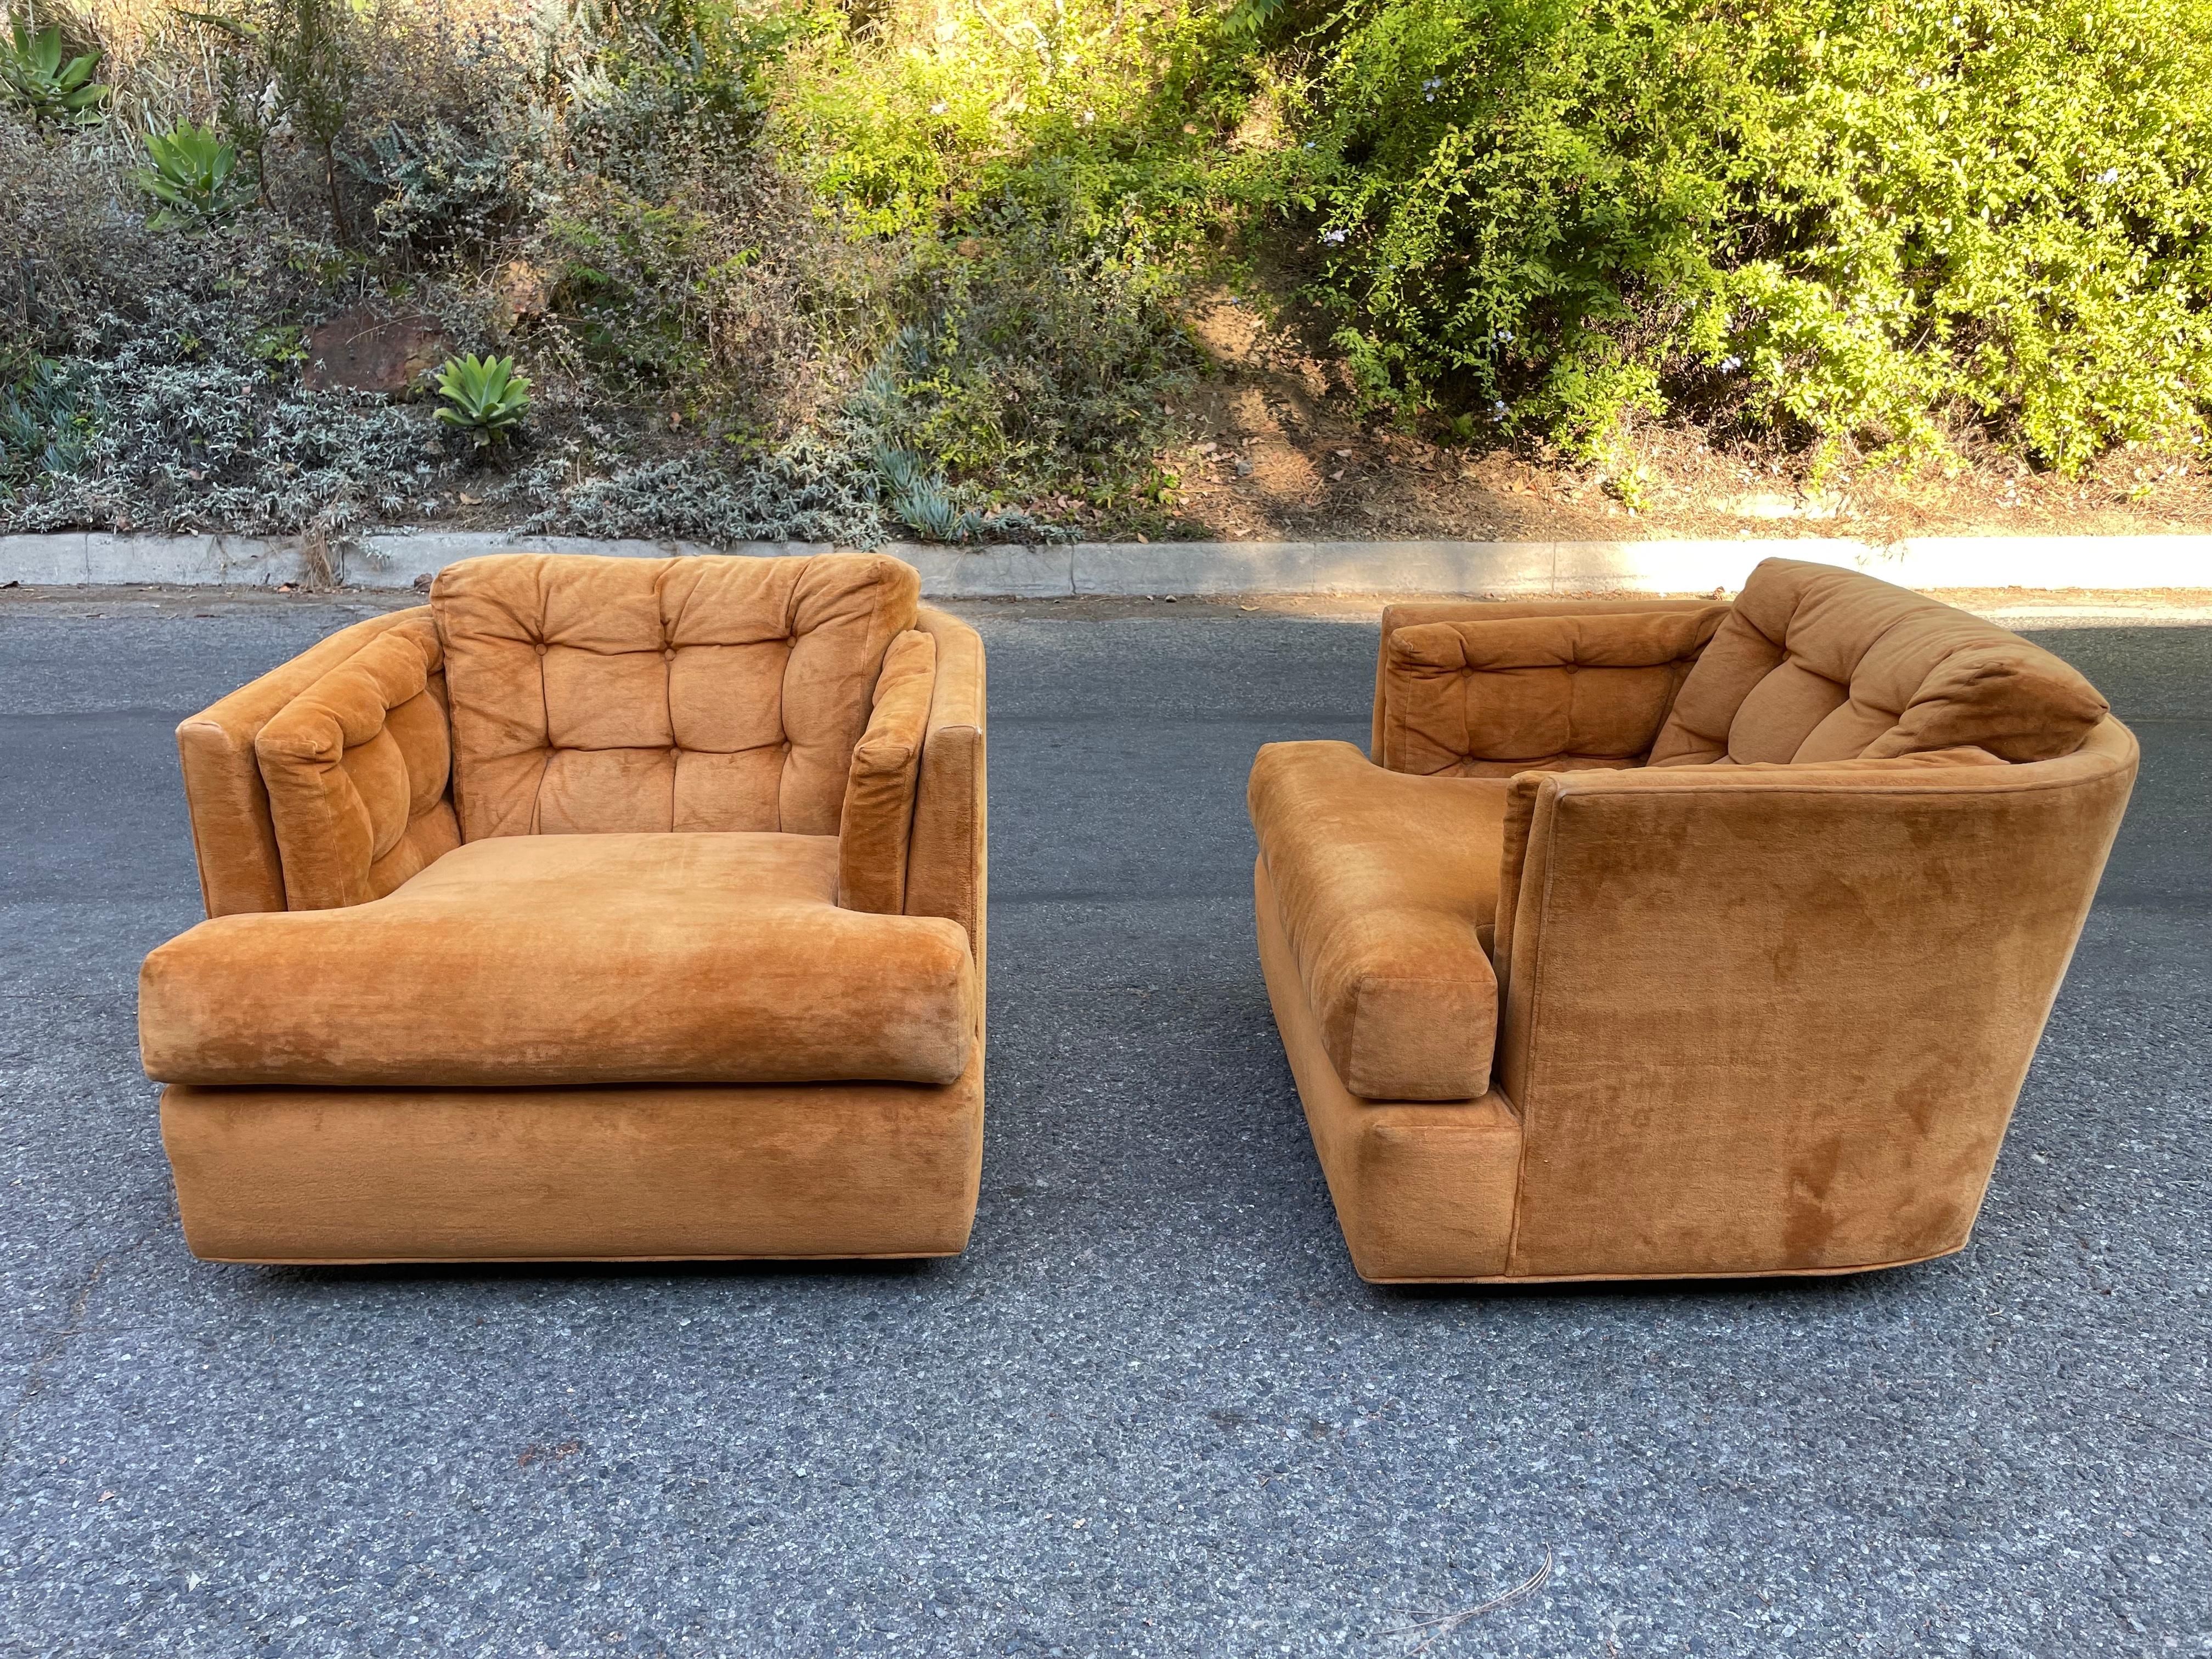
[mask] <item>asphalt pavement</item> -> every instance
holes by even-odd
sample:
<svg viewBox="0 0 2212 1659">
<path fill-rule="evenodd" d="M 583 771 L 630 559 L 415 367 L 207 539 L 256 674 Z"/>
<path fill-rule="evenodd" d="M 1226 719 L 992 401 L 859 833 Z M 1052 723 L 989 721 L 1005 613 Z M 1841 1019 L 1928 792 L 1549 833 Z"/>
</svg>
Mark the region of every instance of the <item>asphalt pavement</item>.
<svg viewBox="0 0 2212 1659">
<path fill-rule="evenodd" d="M 2143 739 L 2145 776 L 2016 1117 L 1972 1249 L 1942 1262 L 1846 1279 L 1413 1291 L 1364 1286 L 1347 1261 L 1273 1031 L 1254 954 L 1243 781 L 1260 743 L 1365 732 L 1373 617 L 1197 604 L 972 605 L 990 650 L 993 856 L 989 1122 L 981 1209 L 965 1257 L 924 1266 L 277 1270 L 196 1263 L 184 1249 L 133 1025 L 138 960 L 199 915 L 170 732 L 177 720 L 379 602 L 98 596 L 0 605 L 0 1653 L 13 1655 L 1340 1655 L 1623 1656 L 2212 1655 L 2212 1249 L 2204 1146 L 2212 1137 L 2212 628 L 2099 629 L 2039 634 L 2104 690 Z"/>
</svg>

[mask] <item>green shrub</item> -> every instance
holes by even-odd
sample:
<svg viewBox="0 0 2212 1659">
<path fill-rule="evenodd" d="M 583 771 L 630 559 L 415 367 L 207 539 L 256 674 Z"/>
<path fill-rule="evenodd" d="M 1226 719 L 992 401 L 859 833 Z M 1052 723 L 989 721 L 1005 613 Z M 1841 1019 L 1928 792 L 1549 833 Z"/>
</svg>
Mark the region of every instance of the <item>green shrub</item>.
<svg viewBox="0 0 2212 1659">
<path fill-rule="evenodd" d="M 5 525 L 336 526 L 351 514 L 442 512 L 459 451 L 440 432 L 511 430 L 527 362 L 540 462 L 472 479 L 468 501 L 625 533 L 971 539 L 1067 534 L 1007 507 L 1045 502 L 1092 532 L 1168 528 L 1179 398 L 1206 362 L 1183 317 L 1224 282 L 1303 329 L 1316 298 L 1358 402 L 1473 446 L 1538 433 L 1585 457 L 1618 448 L 1623 421 L 1668 419 L 1841 463 L 1936 461 L 1990 442 L 2075 471 L 2117 444 L 2201 441 L 2212 392 L 2212 9 L 2190 0 L 574 0 L 526 12 L 477 0 L 229 0 L 186 29 L 159 0 L 105 0 L 84 15 L 42 9 L 0 42 L 0 343 Z M 306 331 L 360 307 L 434 319 L 459 349 L 508 366 L 508 391 L 432 408 L 301 390 Z M 109 102 L 97 70 L 156 141 L 90 130 Z M 1617 454 L 1611 488 L 1632 507 L 1656 485 Z"/>
<path fill-rule="evenodd" d="M 876 236 L 916 231 L 963 235 L 988 223 L 1010 201 L 1079 235 L 1105 237 L 1124 255 L 1179 264 L 1206 251 L 1243 205 L 1283 189 L 1298 171 L 1270 156 L 1287 134 L 1250 131 L 1249 118 L 1275 89 L 1275 74 L 1241 9 L 1224 12 L 1204 0 L 1000 0 L 974 8 L 885 4 L 862 9 L 818 4 L 774 77 L 769 137 L 778 154 L 825 205 L 856 229 Z"/>
<path fill-rule="evenodd" d="M 1000 493 L 1071 491 L 1104 503 L 1121 502 L 1157 485 L 1153 458 L 1175 433 L 1165 400 L 1194 374 L 1196 354 L 1167 306 L 1174 287 L 1117 253 L 1110 240 L 1032 220 L 1019 202 L 1002 202 L 997 213 L 975 218 L 997 234 L 966 240 L 952 258 L 932 260 L 913 274 L 908 307 L 921 319 L 903 327 L 884 349 L 848 410 L 882 441 L 918 453 L 958 480 L 986 481 Z"/>
<path fill-rule="evenodd" d="M 1323 290 L 1344 319 L 1340 341 L 1367 398 L 1410 409 L 1437 400 L 1594 452 L 1626 412 L 1645 409 L 1775 423 L 1828 447 L 1917 459 L 1938 453 L 1969 424 L 2069 471 L 2117 442 L 2194 441 L 2212 395 L 2212 9 L 2179 0 L 1359 0 L 1314 37 L 1327 51 L 1314 93 L 1312 135 L 1326 161 Z"/>
</svg>

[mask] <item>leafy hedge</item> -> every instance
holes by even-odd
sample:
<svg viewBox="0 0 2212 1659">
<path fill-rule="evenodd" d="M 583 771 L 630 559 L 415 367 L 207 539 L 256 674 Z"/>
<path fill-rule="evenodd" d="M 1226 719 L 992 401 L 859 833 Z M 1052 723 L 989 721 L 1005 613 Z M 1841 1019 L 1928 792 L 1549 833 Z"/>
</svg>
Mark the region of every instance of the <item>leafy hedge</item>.
<svg viewBox="0 0 2212 1659">
<path fill-rule="evenodd" d="M 1310 34 L 1322 50 L 1311 91 L 1311 136 L 1327 159 L 1324 289 L 1344 319 L 1340 341 L 1368 397 L 1411 406 L 1437 398 L 1591 448 L 1631 410 L 1743 416 L 1836 447 L 1855 441 L 1878 457 L 1928 457 L 1974 428 L 2069 471 L 2118 441 L 2201 442 L 2212 378 L 2212 7 L 2187 0 L 1356 0 Z"/>
</svg>

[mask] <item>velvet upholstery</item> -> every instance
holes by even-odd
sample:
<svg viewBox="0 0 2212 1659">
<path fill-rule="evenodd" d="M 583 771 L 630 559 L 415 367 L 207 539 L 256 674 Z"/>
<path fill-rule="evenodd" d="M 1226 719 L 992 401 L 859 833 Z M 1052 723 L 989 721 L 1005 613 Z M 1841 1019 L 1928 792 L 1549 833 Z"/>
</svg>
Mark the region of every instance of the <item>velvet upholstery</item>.
<svg viewBox="0 0 2212 1659">
<path fill-rule="evenodd" d="M 982 1152 L 982 1054 L 978 1043 L 961 1079 L 945 1087 L 887 1083 L 412 1090 L 167 1087 L 160 1115 L 188 1247 L 204 1259 L 240 1261 L 349 1262 L 938 1256 L 964 1249 L 975 1213 Z"/>
<path fill-rule="evenodd" d="M 1528 771 L 1510 781 L 1499 851 L 1497 917 L 1490 945 L 1492 961 L 1501 985 L 1508 976 L 1523 866 L 1543 776 L 1540 773 Z M 1952 767 L 2001 766 L 2008 763 L 1978 747 L 1966 746 L 1906 756 L 1821 763 L 1820 774 L 1907 773 Z M 1808 776 L 1810 764 L 1752 763 L 1729 768 L 1730 771 L 1755 775 L 1784 769 L 1801 780 Z"/>
<path fill-rule="evenodd" d="M 512 554 L 465 561 L 441 572 L 430 597 L 445 644 L 461 828 L 470 842 L 497 835 L 676 830 L 836 834 L 853 749 L 867 722 L 870 694 L 892 637 L 915 624 L 920 578 L 912 568 L 883 556 L 650 560 Z"/>
<path fill-rule="evenodd" d="M 1729 611 L 1716 603 L 1696 610 L 1612 612 L 1494 620 L 1456 619 L 1402 623 L 1390 631 L 1384 653 L 1380 763 L 1395 771 L 1433 775 L 1510 775 L 1520 770 L 1634 764 L 1648 754 L 1681 684 Z"/>
<path fill-rule="evenodd" d="M 1560 775 L 1539 785 L 1500 1035 L 1500 1083 L 1522 1110 L 1527 1143 L 1514 1269 L 1523 1273 L 1800 1270 L 1923 1259 L 1964 1247 L 2009 1115 L 2094 893 L 2136 767 L 2133 738 L 2109 720 L 2072 757 L 2035 763 L 1868 769 L 1689 768 Z M 1639 1146 L 1632 1177 L 1621 1157 L 1624 1135 Z"/>
<path fill-rule="evenodd" d="M 427 606 L 365 619 L 333 635 L 297 657 L 180 723 L 175 732 L 204 909 L 210 917 L 241 912 L 284 908 L 288 902 L 282 860 L 256 746 L 258 733 L 270 719 L 318 679 L 382 634 L 428 620 Z M 442 667 L 428 677 L 442 686 Z"/>
<path fill-rule="evenodd" d="M 1358 1269 L 1366 1278 L 1387 1282 L 1504 1276 L 1509 1261 L 1519 1165 L 1520 1127 L 1510 1103 L 1493 1088 L 1474 1099 L 1441 1104 L 1357 1098 L 1346 1089 L 1326 1047 L 1282 920 L 1284 911 L 1263 859 L 1255 865 L 1255 916 L 1260 954 L 1273 1011 L 1335 1208 Z"/>
<path fill-rule="evenodd" d="M 1375 767 L 1347 743 L 1271 744 L 1259 751 L 1248 793 L 1250 811 L 1322 1042 L 1343 1083 L 1355 1095 L 1381 1099 L 1454 1100 L 1480 1096 L 1487 1089 L 1497 1005 L 1497 981 L 1480 936 L 1494 921 L 1500 831 L 1508 785 L 1503 780 L 1411 777 Z"/>
<path fill-rule="evenodd" d="M 988 830 L 985 660 L 980 637 L 973 629 L 946 614 L 923 608 L 919 625 L 935 641 L 936 666 L 911 823 L 904 911 L 908 915 L 939 916 L 957 921 L 968 932 L 980 975 L 987 963 Z"/>
<path fill-rule="evenodd" d="M 449 797 L 450 745 L 439 637 L 428 617 L 417 617 L 377 636 L 295 696 L 261 728 L 253 743 L 283 863 L 287 905 L 298 910 L 351 905 L 383 896 L 459 843 L 459 823 Z"/>
<path fill-rule="evenodd" d="M 1392 663 L 1401 630 L 1446 623 L 1571 623 L 1587 637 L 1599 627 L 1625 623 L 1632 637 L 1656 637 L 1647 626 L 1652 619 L 1698 617 L 1714 610 L 1713 602 L 1703 600 L 1538 600 L 1504 601 L 1411 601 L 1387 606 L 1382 612 L 1369 753 L 1379 763 L 1401 771 L 1427 772 L 1433 768 L 1403 753 L 1405 738 L 1392 741 L 1389 732 L 1391 693 L 1404 689 Z M 1528 769 L 1565 769 L 1582 765 L 1614 766 L 1638 763 L 1642 756 L 1583 757 L 1520 752 L 1503 760 L 1486 760 L 1448 746 L 1443 754 L 1456 763 L 1438 769 L 1466 775 L 1510 776 Z M 1534 659 L 1556 653 L 1558 636 L 1547 628 L 1531 629 L 1528 653 Z M 1526 752 L 1538 746 L 1529 738 L 1513 741 L 1513 749 Z M 1563 718 L 1559 711 L 1542 711 L 1540 720 L 1549 724 Z M 1529 666 L 1565 666 L 1546 660 L 1533 660 Z M 1484 683 L 1493 687 L 1503 682 L 1495 678 Z M 1495 724 L 1498 715 L 1484 717 Z"/>
<path fill-rule="evenodd" d="M 1368 1278 L 1468 1280 L 1836 1273 L 1886 1267 L 1954 1252 L 1966 1244 L 2013 1107 L 2126 805 L 2137 748 L 2095 694 L 2033 646 L 1867 577 L 1768 564 L 1753 580 L 1817 596 L 1812 653 L 1845 695 L 1818 708 L 1793 672 L 1763 708 L 1744 681 L 1745 750 L 1661 766 L 1576 766 L 1485 781 L 1357 772 L 1344 744 L 1271 744 L 1255 766 L 1250 799 L 1261 854 L 1255 890 L 1263 972 L 1356 1267 Z M 1399 1093 L 1376 1093 L 1375 1056 L 1332 1039 L 1345 1002 L 1340 959 L 1304 942 L 1329 913 L 1382 919 L 1360 946 L 1413 986 L 1426 963 L 1455 988 L 1401 1015 Z M 1474 863 L 1493 865 L 1495 1006 L 1462 1017 Z M 1403 1090 L 1453 1045 L 1492 1053 L 1486 1079 L 1463 1069 L 1461 1099 Z M 1661 731 L 1701 729 L 1676 714 L 1737 624 L 1731 614 L 1689 669 Z M 1387 648 L 1377 674 L 1378 753 L 1398 662 Z M 1545 648 L 1555 609 L 1533 618 L 1528 644 L 1486 648 L 1530 656 Z M 1455 613 L 1509 629 L 1516 620 L 1465 605 Z M 1537 731 L 1540 718 L 1518 709 L 1499 721 Z M 1854 615 L 1863 640 L 1835 634 Z"/>
<path fill-rule="evenodd" d="M 838 902 L 845 908 L 896 915 L 903 908 L 916 784 L 934 684 L 935 645 L 931 635 L 916 629 L 900 635 L 888 648 L 872 698 L 871 718 L 853 752 L 840 822 Z"/>
<path fill-rule="evenodd" d="M 152 953 L 141 975 L 141 1045 L 149 1073 L 168 1084 L 163 1123 L 193 1248 L 221 1259 L 328 1261 L 950 1253 L 965 1245 L 981 1142 L 986 824 L 984 660 L 972 629 L 917 605 L 915 572 L 877 556 L 647 560 L 504 556 L 447 568 L 427 606 L 349 628 L 179 726 L 179 740 L 209 921 Z"/>
<path fill-rule="evenodd" d="M 2010 762 L 2054 758 L 2074 752 L 2108 711 L 2106 702 L 2071 665 L 1990 623 L 1856 573 L 1807 562 L 1771 559 L 1759 565 L 1682 687 L 1655 743 L 1650 763 L 1661 766 L 1710 762 L 1804 762 L 1885 757 L 1967 745 L 1982 747 Z"/>
<path fill-rule="evenodd" d="M 964 934 L 949 921 L 858 913 L 836 904 L 839 846 L 833 836 L 675 833 L 495 837 L 459 848 L 380 901 L 335 909 L 235 916 L 205 923 L 153 951 L 141 975 L 141 1034 L 145 1069 L 161 1080 L 203 1085 L 535 1085 L 629 1082 L 953 1081 L 965 1067 L 975 1022 L 975 981 Z M 278 962 L 291 981 L 283 998 L 262 995 Z"/>
</svg>

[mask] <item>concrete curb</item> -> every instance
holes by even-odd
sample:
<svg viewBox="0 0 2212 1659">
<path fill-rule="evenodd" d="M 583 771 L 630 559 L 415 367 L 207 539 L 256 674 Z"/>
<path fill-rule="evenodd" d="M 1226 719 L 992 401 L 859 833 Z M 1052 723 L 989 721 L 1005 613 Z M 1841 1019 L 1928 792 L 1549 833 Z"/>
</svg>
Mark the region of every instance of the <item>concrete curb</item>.
<svg viewBox="0 0 2212 1659">
<path fill-rule="evenodd" d="M 1437 541 L 1301 543 L 1193 542 L 951 548 L 897 543 L 885 549 L 921 569 L 927 595 L 947 599 L 1389 593 L 1538 595 L 1620 590 L 1684 592 L 1738 588 L 1758 560 L 1778 555 L 1856 568 L 1907 586 L 2110 590 L 2212 586 L 2212 535 L 2121 537 L 1925 538 L 1883 545 L 1833 538 L 1739 538 L 1725 540 L 1486 543 Z M 271 586 L 305 580 L 297 540 L 219 536 L 169 537 L 71 533 L 0 537 L 0 584 Z M 401 591 L 457 560 L 512 550 L 651 557 L 722 552 L 752 556 L 829 550 L 824 544 L 755 543 L 720 549 L 693 543 L 520 536 L 497 532 L 368 535 L 343 559 L 337 574 L 345 586 Z"/>
</svg>

